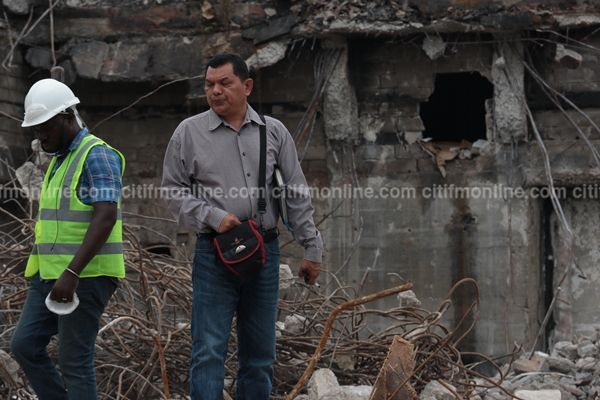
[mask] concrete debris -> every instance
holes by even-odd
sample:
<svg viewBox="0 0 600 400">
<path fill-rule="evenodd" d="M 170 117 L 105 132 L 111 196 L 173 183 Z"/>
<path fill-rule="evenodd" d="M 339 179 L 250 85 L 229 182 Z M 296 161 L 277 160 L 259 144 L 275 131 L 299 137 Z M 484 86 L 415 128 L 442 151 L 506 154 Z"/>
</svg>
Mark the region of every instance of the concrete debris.
<svg viewBox="0 0 600 400">
<path fill-rule="evenodd" d="M 558 62 L 566 68 L 571 69 L 577 69 L 581 64 L 583 60 L 583 56 L 575 51 L 565 48 L 563 44 L 558 44 L 556 48 L 556 52 L 555 59 Z"/>
<path fill-rule="evenodd" d="M 280 264 L 280 270 L 279 289 L 281 290 L 289 288 L 290 286 L 294 284 L 296 280 L 294 275 L 293 275 L 289 266 L 290 265 L 284 264 Z"/>
<path fill-rule="evenodd" d="M 284 322 L 284 326 L 286 331 L 292 334 L 300 334 L 304 332 L 308 323 L 307 318 L 303 316 L 299 315 L 290 315 L 285 318 Z"/>
<path fill-rule="evenodd" d="M 19 366 L 15 360 L 6 352 L 0 349 L 0 380 L 6 384 L 14 388 L 17 388 Z"/>
<path fill-rule="evenodd" d="M 515 391 L 515 395 L 525 400 L 561 400 L 562 396 L 560 390 L 541 390 L 537 391 L 525 390 L 520 390 L 516 392 Z"/>
<path fill-rule="evenodd" d="M 308 394 L 296 396 L 296 400 L 368 400 L 372 390 L 371 386 L 364 385 L 354 386 L 340 386 L 336 377 L 330 369 L 323 368 L 315 371 L 312 376 L 308 384 L 307 390 Z"/>
<path fill-rule="evenodd" d="M 421 301 L 417 298 L 415 293 L 411 290 L 407 290 L 409 291 L 402 292 L 398 294 L 397 298 L 399 301 L 399 306 L 402 307 L 418 307 L 421 305 Z"/>
<path fill-rule="evenodd" d="M 453 393 L 447 388 L 443 385 L 437 381 L 432 381 L 427 384 L 424 389 L 419 396 L 419 400 L 454 400 L 456 399 Z M 451 385 L 446 384 L 450 387 L 455 391 L 455 388 Z"/>
<path fill-rule="evenodd" d="M 318 369 L 313 374 L 308 384 L 308 400 L 339 400 L 342 398 L 343 394 L 341 390 L 336 377 L 330 369 Z"/>
<path fill-rule="evenodd" d="M 597 400 L 600 393 L 600 358 L 598 352 L 599 343 L 595 337 L 582 337 L 574 343 L 566 341 L 556 343 L 550 355 L 540 352 L 535 352 L 531 360 L 523 358 L 514 362 L 511 370 L 503 384 L 504 388 L 524 400 Z M 493 388 L 486 392 L 482 400 L 510 400 L 508 396 L 497 388 Z"/>
<path fill-rule="evenodd" d="M 438 36 L 432 37 L 426 37 L 423 41 L 422 49 L 423 49 L 430 59 L 435 60 L 443 55 L 445 50 L 446 45 L 444 41 Z"/>
<path fill-rule="evenodd" d="M 473 155 L 482 154 L 482 149 L 483 147 L 488 145 L 488 141 L 483 139 L 479 139 L 473 143 L 470 150 Z"/>
<path fill-rule="evenodd" d="M 92 41 L 78 44 L 71 49 L 70 53 L 78 75 L 87 78 L 98 79 L 102 66 L 102 64 L 108 53 L 109 47 L 107 43 L 99 41 Z"/>
<path fill-rule="evenodd" d="M 27 161 L 22 166 L 17 169 L 15 173 L 21 187 L 27 198 L 33 200 L 39 200 L 44 177 L 44 173 L 31 162 Z"/>
<path fill-rule="evenodd" d="M 499 56 L 494 62 L 494 64 L 498 69 L 502 69 L 506 68 L 506 61 L 504 57 L 503 56 Z"/>
<path fill-rule="evenodd" d="M 285 54 L 288 46 L 288 42 L 287 38 L 282 40 L 270 42 L 260 48 L 245 61 L 249 68 L 259 69 L 270 66 L 276 63 L 285 57 Z"/>
</svg>

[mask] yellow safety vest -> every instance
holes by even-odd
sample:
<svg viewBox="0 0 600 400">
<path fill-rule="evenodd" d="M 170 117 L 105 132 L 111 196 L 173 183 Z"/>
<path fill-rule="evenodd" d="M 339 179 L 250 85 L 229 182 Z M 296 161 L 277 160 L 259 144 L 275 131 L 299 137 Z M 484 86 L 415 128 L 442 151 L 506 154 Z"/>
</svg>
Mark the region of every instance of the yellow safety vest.
<svg viewBox="0 0 600 400">
<path fill-rule="evenodd" d="M 42 279 L 57 279 L 69 265 L 80 247 L 94 215 L 93 206 L 82 203 L 77 196 L 76 190 L 86 157 L 94 146 L 103 145 L 116 151 L 122 159 L 122 176 L 125 165 L 125 160 L 122 154 L 95 136 L 90 135 L 83 138 L 78 147 L 69 153 L 65 161 L 59 166 L 52 179 L 50 177 L 57 159 L 54 156 L 45 176 L 40 197 L 40 203 L 37 222 L 35 228 L 35 244 L 25 270 L 25 277 L 30 277 L 39 272 Z M 119 200 L 117 221 L 113 228 L 107 241 L 96 256 L 89 262 L 80 275 L 83 278 L 89 277 L 106 276 L 121 278 L 125 276 L 122 236 L 122 219 L 120 202 Z"/>
</svg>

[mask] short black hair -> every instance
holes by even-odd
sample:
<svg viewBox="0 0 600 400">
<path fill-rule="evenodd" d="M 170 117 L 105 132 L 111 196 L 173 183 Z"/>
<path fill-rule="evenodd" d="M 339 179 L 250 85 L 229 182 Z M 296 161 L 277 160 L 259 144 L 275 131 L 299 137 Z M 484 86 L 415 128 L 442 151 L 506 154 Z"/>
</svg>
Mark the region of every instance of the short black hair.
<svg viewBox="0 0 600 400">
<path fill-rule="evenodd" d="M 247 65 L 244 61 L 239 54 L 225 52 L 221 52 L 214 56 L 207 64 L 205 68 L 205 76 L 209 67 L 213 68 L 217 68 L 227 64 L 231 63 L 233 67 L 233 73 L 243 82 L 249 79 L 249 71 Z"/>
</svg>

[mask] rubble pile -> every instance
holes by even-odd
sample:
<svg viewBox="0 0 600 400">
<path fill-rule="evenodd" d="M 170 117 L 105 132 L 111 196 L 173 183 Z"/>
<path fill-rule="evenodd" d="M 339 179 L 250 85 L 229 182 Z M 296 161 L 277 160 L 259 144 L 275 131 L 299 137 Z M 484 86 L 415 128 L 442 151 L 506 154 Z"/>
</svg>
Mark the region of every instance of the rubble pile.
<svg viewBox="0 0 600 400">
<path fill-rule="evenodd" d="M 530 360 L 526 355 L 512 364 L 511 370 L 504 380 L 503 387 L 517 396 L 524 399 L 563 400 L 600 400 L 600 357 L 598 337 L 598 331 L 589 337 L 581 337 L 571 342 L 567 341 L 556 342 L 550 354 L 535 351 Z M 482 400 L 500 400 L 511 399 L 505 393 L 501 393 L 496 387 L 485 392 Z"/>
</svg>

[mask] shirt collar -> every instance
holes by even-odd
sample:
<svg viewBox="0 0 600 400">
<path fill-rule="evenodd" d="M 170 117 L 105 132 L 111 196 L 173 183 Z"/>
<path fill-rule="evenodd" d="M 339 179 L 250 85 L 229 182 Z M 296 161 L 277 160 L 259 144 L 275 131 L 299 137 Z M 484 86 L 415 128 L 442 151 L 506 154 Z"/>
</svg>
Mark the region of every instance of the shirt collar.
<svg viewBox="0 0 600 400">
<path fill-rule="evenodd" d="M 211 108 L 209 111 L 209 129 L 211 132 L 218 128 L 222 124 L 226 125 L 231 127 L 231 125 L 227 123 L 215 112 Z M 247 109 L 245 117 L 242 126 L 251 121 L 255 122 L 260 125 L 264 125 L 258 114 L 248 103 L 246 103 Z"/>
<path fill-rule="evenodd" d="M 84 138 L 89 135 L 89 133 L 86 127 L 83 127 L 73 140 L 65 153 L 60 156 L 64 156 L 63 157 L 70 152 L 75 150 L 81 143 L 83 139 Z"/>
</svg>

